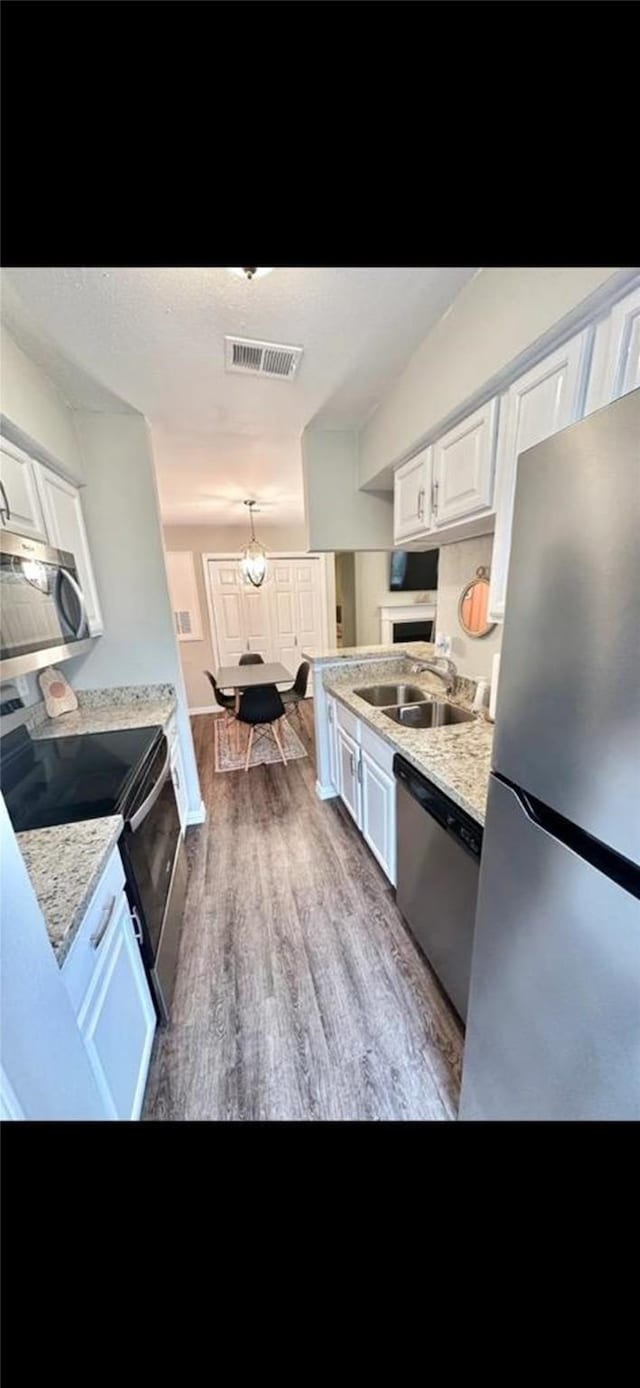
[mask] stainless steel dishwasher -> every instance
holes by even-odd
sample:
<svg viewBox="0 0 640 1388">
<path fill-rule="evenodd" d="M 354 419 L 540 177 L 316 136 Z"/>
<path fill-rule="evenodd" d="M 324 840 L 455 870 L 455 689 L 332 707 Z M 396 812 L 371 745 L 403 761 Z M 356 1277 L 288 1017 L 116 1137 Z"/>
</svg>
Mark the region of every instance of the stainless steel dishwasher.
<svg viewBox="0 0 640 1388">
<path fill-rule="evenodd" d="M 397 754 L 393 764 L 397 785 L 397 904 L 409 928 L 424 952 L 460 1017 L 466 1020 L 482 838 L 482 828 L 427 779 Z"/>
</svg>

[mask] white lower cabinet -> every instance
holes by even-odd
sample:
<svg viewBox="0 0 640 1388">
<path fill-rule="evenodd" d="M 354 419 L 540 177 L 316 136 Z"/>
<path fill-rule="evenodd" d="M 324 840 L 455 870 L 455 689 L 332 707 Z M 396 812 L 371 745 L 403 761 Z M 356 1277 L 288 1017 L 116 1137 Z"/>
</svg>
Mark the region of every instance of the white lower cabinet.
<svg viewBox="0 0 640 1388">
<path fill-rule="evenodd" d="M 101 967 L 97 971 L 78 1021 L 98 1085 L 112 1118 L 123 1120 L 137 1119 L 140 1115 L 156 1022 L 155 1010 L 150 994 L 139 948 L 134 932 L 126 896 L 123 892 L 117 905 L 110 944 Z"/>
<path fill-rule="evenodd" d="M 395 885 L 395 859 L 396 855 L 395 832 L 395 778 L 386 771 L 372 758 L 371 754 L 363 749 L 361 753 L 362 779 L 361 791 L 362 801 L 362 834 L 390 881 Z"/>
<path fill-rule="evenodd" d="M 339 793 L 344 803 L 360 828 L 360 788 L 358 776 L 358 767 L 360 750 L 357 743 L 343 727 L 337 726 L 337 741 Z"/>
<path fill-rule="evenodd" d="M 339 789 L 337 765 L 336 732 L 336 709 L 335 700 L 330 696 L 326 696 L 328 741 L 329 757 L 329 777 L 331 785 L 337 790 Z"/>
<path fill-rule="evenodd" d="M 124 871 L 117 847 L 111 855 L 62 969 L 62 975 L 108 1117 L 115 1120 L 134 1120 L 140 1116 L 156 1023 L 156 1015 L 124 887 Z"/>
<path fill-rule="evenodd" d="M 393 773 L 393 748 L 341 705 L 334 704 L 335 743 L 337 756 L 337 788 L 344 803 L 353 817 L 365 840 L 391 883 L 396 884 L 396 785 Z"/>
</svg>

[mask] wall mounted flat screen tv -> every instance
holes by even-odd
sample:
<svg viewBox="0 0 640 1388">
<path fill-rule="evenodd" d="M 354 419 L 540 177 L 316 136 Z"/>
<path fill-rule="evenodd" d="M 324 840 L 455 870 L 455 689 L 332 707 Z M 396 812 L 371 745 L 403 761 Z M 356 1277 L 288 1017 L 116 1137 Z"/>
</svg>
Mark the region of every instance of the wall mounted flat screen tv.
<svg viewBox="0 0 640 1388">
<path fill-rule="evenodd" d="M 390 570 L 389 587 L 391 591 L 421 591 L 436 590 L 438 581 L 438 565 L 439 549 L 433 549 L 427 552 L 393 551 L 390 558 Z"/>
</svg>

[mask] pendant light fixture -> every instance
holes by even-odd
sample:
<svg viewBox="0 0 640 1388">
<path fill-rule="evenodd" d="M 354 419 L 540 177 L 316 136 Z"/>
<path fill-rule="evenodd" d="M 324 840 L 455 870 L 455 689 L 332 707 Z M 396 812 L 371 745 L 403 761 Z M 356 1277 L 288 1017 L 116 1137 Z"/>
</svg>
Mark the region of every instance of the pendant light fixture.
<svg viewBox="0 0 640 1388">
<path fill-rule="evenodd" d="M 265 548 L 256 540 L 254 530 L 253 509 L 256 504 L 254 500 L 245 500 L 244 505 L 249 508 L 251 531 L 251 541 L 243 548 L 239 566 L 243 581 L 257 588 L 261 586 L 266 576 L 267 570 L 267 556 Z"/>
<path fill-rule="evenodd" d="M 272 267 L 264 267 L 260 268 L 254 267 L 249 267 L 235 268 L 229 267 L 230 272 L 240 277 L 244 277 L 249 281 L 255 278 L 261 278 L 271 273 Z"/>
</svg>

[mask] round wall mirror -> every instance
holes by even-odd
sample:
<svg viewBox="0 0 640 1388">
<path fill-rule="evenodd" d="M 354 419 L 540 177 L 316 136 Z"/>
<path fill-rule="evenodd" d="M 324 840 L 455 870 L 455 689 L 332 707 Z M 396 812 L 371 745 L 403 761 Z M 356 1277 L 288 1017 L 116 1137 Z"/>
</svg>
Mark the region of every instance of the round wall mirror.
<svg viewBox="0 0 640 1388">
<path fill-rule="evenodd" d="M 465 633 L 472 638 L 480 638 L 485 636 L 494 629 L 495 623 L 487 621 L 489 589 L 489 570 L 482 566 L 477 569 L 475 577 L 466 585 L 461 594 L 458 607 L 458 617 L 460 625 Z"/>
</svg>

